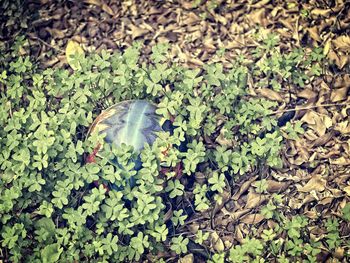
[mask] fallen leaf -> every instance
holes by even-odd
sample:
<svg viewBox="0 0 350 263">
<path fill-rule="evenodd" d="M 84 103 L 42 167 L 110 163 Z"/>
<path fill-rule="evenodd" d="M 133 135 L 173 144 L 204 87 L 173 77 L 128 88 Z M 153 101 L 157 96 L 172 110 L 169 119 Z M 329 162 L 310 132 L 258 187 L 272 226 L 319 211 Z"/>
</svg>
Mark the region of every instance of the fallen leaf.
<svg viewBox="0 0 350 263">
<path fill-rule="evenodd" d="M 349 158 L 345 158 L 343 155 L 342 157 L 340 157 L 336 159 L 330 159 L 330 163 L 332 164 L 341 165 L 347 166 L 345 165 L 350 165 L 350 160 Z"/>
<path fill-rule="evenodd" d="M 344 121 L 337 123 L 334 129 L 337 131 L 338 131 L 345 135 L 345 134 L 349 134 L 350 132 L 350 123 L 347 119 L 346 121 Z"/>
<path fill-rule="evenodd" d="M 194 262 L 194 258 L 193 254 L 189 254 L 179 259 L 178 263 L 192 263 Z"/>
<path fill-rule="evenodd" d="M 132 24 L 130 24 L 129 27 L 130 28 L 130 32 L 132 36 L 133 39 L 143 36 L 149 32 L 149 30 L 144 28 L 139 27 Z"/>
<path fill-rule="evenodd" d="M 328 56 L 329 60 L 337 65 L 339 69 L 341 69 L 348 63 L 349 59 L 349 57 L 347 56 L 338 55 L 334 50 L 330 50 L 328 54 Z"/>
<path fill-rule="evenodd" d="M 332 41 L 332 42 L 337 49 L 342 51 L 349 52 L 350 52 L 350 37 L 348 36 L 343 36 L 345 35 L 338 37 Z"/>
<path fill-rule="evenodd" d="M 267 88 L 261 88 L 257 90 L 257 94 L 258 93 L 264 97 L 269 99 L 281 102 L 283 101 L 283 99 L 279 93 L 271 89 Z"/>
<path fill-rule="evenodd" d="M 317 93 L 313 91 L 313 90 L 309 88 L 306 88 L 304 89 L 297 94 L 297 96 L 302 98 L 309 99 L 309 100 L 315 98 L 317 95 Z"/>
<path fill-rule="evenodd" d="M 82 55 L 84 55 L 84 52 L 80 45 L 76 42 L 72 40 L 69 40 L 67 45 L 66 48 L 66 58 L 69 65 L 75 70 L 77 70 L 81 68 L 80 62 L 75 60 L 71 57 L 77 54 Z"/>
<path fill-rule="evenodd" d="M 310 37 L 316 41 L 320 42 L 322 41 L 319 34 L 318 29 L 318 27 L 317 26 L 313 26 L 315 27 L 307 28 L 307 30 L 309 33 Z"/>
<path fill-rule="evenodd" d="M 268 3 L 272 0 L 262 0 L 250 6 L 256 8 L 260 8 L 268 4 L 270 4 Z"/>
<path fill-rule="evenodd" d="M 324 135 L 319 137 L 315 140 L 313 142 L 311 145 L 313 147 L 318 147 L 324 145 L 332 139 L 334 135 L 334 132 L 332 131 L 330 132 L 329 132 L 325 134 Z"/>
<path fill-rule="evenodd" d="M 285 182 L 280 182 L 273 180 L 269 179 L 268 181 L 267 179 L 267 191 L 272 193 L 276 193 L 284 191 L 289 185 L 289 183 Z"/>
<path fill-rule="evenodd" d="M 328 39 L 325 44 L 324 47 L 323 52 L 324 56 L 327 56 L 332 46 L 331 41 L 332 40 Z"/>
<path fill-rule="evenodd" d="M 350 186 L 347 186 L 343 188 L 343 190 L 349 197 L 350 195 Z"/>
<path fill-rule="evenodd" d="M 336 102 L 344 100 L 348 97 L 347 94 L 349 89 L 349 85 L 348 87 L 345 87 L 337 89 L 333 89 L 331 93 L 331 100 L 332 102 Z"/>
<path fill-rule="evenodd" d="M 211 235 L 211 239 L 212 247 L 213 247 L 215 251 L 220 252 L 224 251 L 225 249 L 225 248 L 224 244 L 222 240 L 216 232 L 212 232 Z"/>
<path fill-rule="evenodd" d="M 101 9 L 107 13 L 108 14 L 112 16 L 116 15 L 114 13 L 114 12 L 107 4 L 103 3 L 101 7 Z"/>
<path fill-rule="evenodd" d="M 254 176 L 254 177 L 247 181 L 243 183 L 239 189 L 239 191 L 231 198 L 236 201 L 237 201 L 243 193 L 244 193 L 248 190 L 252 183 L 253 182 L 255 181 L 258 176 Z"/>
<path fill-rule="evenodd" d="M 101 1 L 97 0 L 84 0 L 83 2 L 87 4 L 89 4 L 97 6 L 101 6 L 102 5 Z"/>
<path fill-rule="evenodd" d="M 257 207 L 261 204 L 267 200 L 267 196 L 260 194 L 255 193 L 254 191 L 250 191 L 247 196 L 246 206 L 243 208 L 249 209 Z"/>
<path fill-rule="evenodd" d="M 259 223 L 266 218 L 261 214 L 250 214 L 246 216 L 244 216 L 244 217 L 240 219 L 240 222 L 247 224 L 255 224 Z"/>
<path fill-rule="evenodd" d="M 67 36 L 66 35 L 67 30 L 60 30 L 53 28 L 52 29 L 48 28 L 47 29 L 47 30 L 53 38 L 59 39 L 63 39 Z"/>
<path fill-rule="evenodd" d="M 325 190 L 326 185 L 327 181 L 320 175 L 315 175 L 317 176 L 312 177 L 305 186 L 302 187 L 299 185 L 296 186 L 299 192 L 307 192 L 314 191 L 321 192 Z"/>
<path fill-rule="evenodd" d="M 332 10 L 330 9 L 322 9 L 316 8 L 312 10 L 311 9 L 311 14 L 314 15 L 326 16 L 330 14 L 331 11 L 332 13 Z"/>
</svg>

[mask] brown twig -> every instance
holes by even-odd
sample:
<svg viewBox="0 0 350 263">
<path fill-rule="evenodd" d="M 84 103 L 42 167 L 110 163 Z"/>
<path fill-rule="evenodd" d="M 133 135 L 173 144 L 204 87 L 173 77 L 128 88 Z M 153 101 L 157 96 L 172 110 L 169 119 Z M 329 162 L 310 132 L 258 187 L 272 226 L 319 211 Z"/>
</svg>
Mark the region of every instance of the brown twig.
<svg viewBox="0 0 350 263">
<path fill-rule="evenodd" d="M 275 111 L 269 114 L 270 115 L 275 115 L 281 113 L 290 112 L 294 111 L 307 110 L 321 107 L 325 107 L 340 106 L 350 105 L 350 103 L 349 102 L 346 102 L 342 103 L 327 104 L 319 105 L 314 105 L 306 107 L 282 110 Z"/>
<path fill-rule="evenodd" d="M 64 51 L 62 50 L 61 49 L 51 45 L 38 37 L 32 36 L 30 36 L 31 39 L 36 40 L 37 40 L 43 44 L 57 51 L 62 52 Z"/>
</svg>

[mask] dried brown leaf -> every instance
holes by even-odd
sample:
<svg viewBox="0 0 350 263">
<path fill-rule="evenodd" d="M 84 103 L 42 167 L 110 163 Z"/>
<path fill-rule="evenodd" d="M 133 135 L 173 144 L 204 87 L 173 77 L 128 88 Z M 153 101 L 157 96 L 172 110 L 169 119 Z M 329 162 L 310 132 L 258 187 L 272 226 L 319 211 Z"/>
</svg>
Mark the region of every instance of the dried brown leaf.
<svg viewBox="0 0 350 263">
<path fill-rule="evenodd" d="M 314 15 L 324 16 L 328 16 L 332 11 L 331 9 L 322 9 L 316 8 L 312 10 L 311 9 L 311 14 Z"/>
<path fill-rule="evenodd" d="M 307 32 L 308 31 L 311 38 L 316 41 L 320 42 L 322 41 L 319 34 L 318 28 L 317 26 L 313 26 L 315 27 L 307 28 Z"/>
<path fill-rule="evenodd" d="M 240 219 L 240 222 L 247 224 L 255 224 L 259 223 L 266 218 L 261 214 L 247 214 L 249 215 L 245 216 L 244 217 Z"/>
<path fill-rule="evenodd" d="M 133 39 L 135 39 L 139 37 L 143 36 L 149 32 L 150 31 L 144 28 L 139 27 L 132 24 L 128 25 L 129 29 L 130 27 L 130 32 Z"/>
<path fill-rule="evenodd" d="M 317 95 L 318 94 L 309 88 L 306 88 L 304 89 L 297 94 L 297 96 L 302 98 L 309 99 L 309 100 L 315 98 Z"/>
<path fill-rule="evenodd" d="M 347 186 L 342 189 L 349 197 L 350 195 L 350 186 Z"/>
<path fill-rule="evenodd" d="M 310 179 L 306 185 L 302 187 L 299 185 L 296 186 L 299 192 L 306 192 L 315 191 L 320 192 L 324 191 L 326 186 L 327 182 L 321 175 L 316 175 Z"/>
<path fill-rule="evenodd" d="M 212 247 L 213 247 L 215 251 L 220 252 L 224 251 L 225 249 L 225 248 L 224 244 L 222 240 L 216 232 L 212 232 L 210 236 L 211 238 Z"/>
<path fill-rule="evenodd" d="M 101 7 L 102 10 L 108 14 L 112 16 L 116 15 L 114 13 L 114 12 L 107 4 L 103 3 Z"/>
<path fill-rule="evenodd" d="M 268 181 L 267 179 L 267 191 L 273 193 L 281 192 L 285 190 L 289 185 L 289 183 L 287 182 L 280 182 L 273 180 L 269 179 Z"/>
<path fill-rule="evenodd" d="M 250 6 L 256 8 L 260 8 L 270 3 L 271 0 L 263 0 L 259 1 L 256 3 Z"/>
<path fill-rule="evenodd" d="M 252 183 L 253 182 L 257 179 L 258 176 L 255 176 L 253 177 L 249 180 L 243 183 L 241 187 L 240 187 L 238 192 L 231 198 L 236 201 L 237 201 L 243 193 L 244 193 L 248 190 Z"/>
<path fill-rule="evenodd" d="M 340 157 L 336 159 L 330 159 L 330 163 L 333 164 L 338 165 L 342 165 L 347 166 L 345 165 L 350 165 L 350 158 L 346 158 L 343 156 L 341 157 Z"/>
<path fill-rule="evenodd" d="M 345 87 L 337 89 L 332 90 L 331 96 L 331 100 L 332 102 L 336 102 L 344 100 L 348 97 L 347 95 L 349 88 L 349 86 L 348 86 L 346 87 Z"/>
<path fill-rule="evenodd" d="M 247 196 L 247 199 L 245 208 L 248 209 L 255 208 L 259 206 L 261 204 L 267 200 L 267 196 L 260 194 L 255 193 L 254 191 L 250 191 Z"/>
<path fill-rule="evenodd" d="M 344 121 L 337 123 L 334 129 L 337 131 L 338 131 L 345 135 L 346 134 L 350 134 L 350 123 L 347 119 L 346 121 Z"/>
<path fill-rule="evenodd" d="M 193 254 L 187 254 L 189 255 L 185 255 L 184 257 L 179 258 L 178 263 L 192 263 L 194 262 L 194 258 Z"/>
<path fill-rule="evenodd" d="M 258 93 L 264 97 L 269 99 L 281 102 L 283 102 L 283 99 L 279 93 L 271 89 L 267 88 L 261 88 L 257 90 L 257 94 Z"/>
<path fill-rule="evenodd" d="M 99 0 L 83 0 L 84 3 L 97 6 L 101 6 L 102 4 L 103 3 Z"/>
<path fill-rule="evenodd" d="M 344 36 L 340 36 L 333 40 L 332 42 L 336 49 L 347 52 L 350 52 L 350 36 L 348 36 L 342 35 Z"/>
</svg>

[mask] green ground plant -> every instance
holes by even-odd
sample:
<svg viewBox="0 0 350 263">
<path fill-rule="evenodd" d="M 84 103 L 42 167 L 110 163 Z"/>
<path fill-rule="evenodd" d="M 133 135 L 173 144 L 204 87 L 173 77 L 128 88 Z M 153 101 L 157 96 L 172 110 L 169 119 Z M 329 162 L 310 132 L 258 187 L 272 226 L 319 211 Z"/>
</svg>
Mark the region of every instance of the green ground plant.
<svg viewBox="0 0 350 263">
<path fill-rule="evenodd" d="M 270 37 L 261 49 L 269 53 L 267 61 L 253 68 L 239 60 L 235 61 L 229 71 L 224 70 L 221 64 L 210 64 L 200 69 L 189 69 L 173 63 L 169 58 L 167 45 L 159 45 L 152 48 L 151 63 L 139 63 L 140 44 L 136 43 L 122 53 L 110 53 L 103 51 L 99 54 L 77 55 L 72 61 L 74 68 L 50 68 L 43 70 L 28 57 L 19 56 L 18 43 L 14 43 L 11 52 L 3 53 L 0 68 L 0 127 L 0 201 L 0 229 L 1 255 L 12 262 L 74 262 L 78 261 L 105 262 L 138 261 L 148 253 L 154 254 L 167 250 L 180 254 L 188 251 L 189 237 L 176 232 L 185 222 L 188 217 L 183 207 L 178 207 L 177 199 L 190 192 L 190 199 L 197 212 L 205 212 L 210 210 L 228 185 L 240 176 L 262 165 L 278 168 L 282 166 L 280 151 L 283 147 L 282 133 L 272 112 L 276 109 L 277 104 L 269 100 L 247 97 L 247 76 L 258 71 L 275 81 L 279 81 L 280 77 L 291 80 L 298 84 L 307 80 L 301 71 L 294 71 L 301 53 L 283 54 L 288 61 L 274 60 L 275 37 Z M 172 133 L 164 131 L 153 145 L 147 145 L 141 154 L 142 168 L 137 172 L 129 159 L 136 156 L 131 147 L 124 145 L 119 148 L 105 146 L 100 158 L 94 163 L 85 163 L 85 157 L 104 137 L 96 133 L 87 138 L 86 134 L 94 118 L 106 107 L 120 101 L 131 99 L 145 99 L 158 104 L 158 114 L 171 121 L 174 127 Z M 231 262 L 244 262 L 251 259 L 262 263 L 265 246 L 275 255 L 282 258 L 284 254 L 299 257 L 305 249 L 313 249 L 318 246 L 310 243 L 310 247 L 301 247 L 301 230 L 307 222 L 302 217 L 295 217 L 280 227 L 289 234 L 286 245 L 275 239 L 275 232 L 264 232 L 260 239 L 246 237 L 243 244 L 234 246 L 226 256 Z M 204 181 L 188 185 L 178 178 L 183 177 L 193 178 L 198 170 L 205 175 Z M 205 138 L 216 138 L 221 132 L 228 143 L 208 147 Z M 336 247 L 339 239 L 333 228 L 327 228 L 330 249 Z M 276 217 L 276 204 L 270 203 L 264 213 L 267 219 Z M 297 129 L 287 125 L 286 132 L 293 140 L 302 129 L 296 124 Z M 306 67 L 313 67 L 320 60 L 317 52 L 312 54 Z M 223 262 L 225 254 L 216 254 L 211 257 L 211 262 Z M 207 233 L 199 232 L 195 241 L 202 243 L 208 238 Z M 263 180 L 256 187 L 261 192 L 267 190 Z M 173 205 L 172 215 L 166 219 L 166 213 L 169 204 Z M 123 170 L 110 163 L 116 156 Z M 161 149 L 169 148 L 167 155 L 162 157 Z M 161 166 L 165 163 L 168 171 L 163 174 Z M 344 211 L 344 218 L 349 218 L 348 207 Z M 102 183 L 115 186 L 106 190 Z M 135 187 L 130 184 L 131 177 L 135 179 Z"/>
</svg>

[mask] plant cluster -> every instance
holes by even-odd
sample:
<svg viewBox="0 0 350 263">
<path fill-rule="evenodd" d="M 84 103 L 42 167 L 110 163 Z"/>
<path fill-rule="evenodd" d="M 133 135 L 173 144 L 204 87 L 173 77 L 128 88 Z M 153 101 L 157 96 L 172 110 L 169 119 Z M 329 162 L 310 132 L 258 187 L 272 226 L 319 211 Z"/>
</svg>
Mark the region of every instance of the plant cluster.
<svg viewBox="0 0 350 263">
<path fill-rule="evenodd" d="M 187 205 L 194 205 L 196 211 L 205 211 L 211 208 L 215 202 L 222 203 L 221 195 L 237 176 L 247 173 L 257 166 L 266 165 L 277 168 L 283 166 L 279 153 L 283 146 L 282 134 L 272 114 L 277 105 L 267 100 L 248 97 L 246 90 L 248 74 L 253 70 L 239 61 L 234 62 L 231 70 L 225 71 L 221 64 L 210 64 L 201 69 L 190 69 L 171 63 L 168 54 L 168 46 L 163 44 L 153 47 L 152 63 L 139 64 L 140 44 L 136 43 L 122 53 L 109 53 L 104 51 L 87 55 L 80 53 L 70 60 L 74 70 L 62 68 L 40 70 L 28 57 L 18 55 L 17 46 L 2 61 L 0 75 L 0 127 L 0 197 L 0 239 L 3 256 L 13 262 L 63 262 L 86 261 L 103 262 L 138 261 L 147 253 L 155 254 L 169 249 L 177 253 L 187 253 L 188 236 L 175 234 L 178 227 L 184 224 L 188 216 L 179 201 L 188 192 L 192 193 Z M 137 155 L 129 145 L 118 147 L 105 145 L 95 162 L 86 164 L 84 156 L 92 151 L 103 139 L 103 135 L 95 133 L 86 138 L 87 131 L 93 120 L 108 105 L 131 99 L 145 99 L 158 104 L 157 113 L 172 123 L 172 131 L 160 133 L 154 145 L 146 145 L 140 156 L 143 167 L 136 172 L 132 160 Z M 262 240 L 246 238 L 244 245 L 233 246 L 229 258 L 235 263 L 237 254 L 243 261 L 248 257 L 262 256 L 263 250 Z M 304 218 L 297 218 L 286 224 L 290 240 L 287 250 L 296 255 L 300 255 L 298 231 L 305 226 Z M 266 232 L 262 238 L 272 246 L 278 246 L 272 237 L 274 233 Z M 196 241 L 202 244 L 208 237 L 207 233 L 199 232 Z M 193 180 L 198 171 L 206 177 L 201 181 Z M 275 213 L 272 204 L 266 212 L 267 218 Z M 223 255 L 214 255 L 212 260 L 222 261 Z M 114 165 L 112 161 L 116 157 L 121 166 Z M 172 215 L 165 214 L 170 206 L 172 210 Z M 168 149 L 164 155 L 161 149 Z"/>
</svg>

